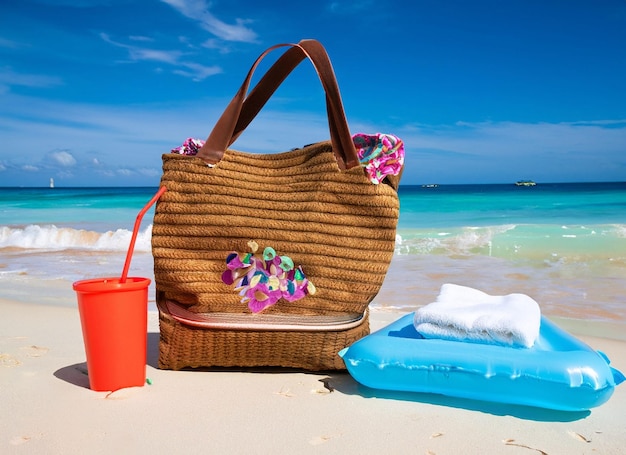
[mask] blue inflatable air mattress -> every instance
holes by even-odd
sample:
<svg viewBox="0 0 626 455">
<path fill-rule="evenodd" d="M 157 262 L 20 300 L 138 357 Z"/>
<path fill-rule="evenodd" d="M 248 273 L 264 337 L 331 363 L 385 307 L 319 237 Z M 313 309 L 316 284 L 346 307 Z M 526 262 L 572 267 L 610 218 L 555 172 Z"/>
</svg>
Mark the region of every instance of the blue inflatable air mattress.
<svg viewBox="0 0 626 455">
<path fill-rule="evenodd" d="M 622 373 L 610 366 L 608 358 L 567 333 L 542 316 L 539 338 L 532 348 L 517 348 L 494 345 L 424 338 L 414 329 L 412 312 L 380 330 L 365 337 L 339 353 L 353 378 L 360 383 L 371 388 L 397 391 L 433 393 L 478 400 L 525 405 L 558 410 L 575 411 L 587 410 L 605 403 L 613 393 L 614 387 L 624 380 Z"/>
</svg>

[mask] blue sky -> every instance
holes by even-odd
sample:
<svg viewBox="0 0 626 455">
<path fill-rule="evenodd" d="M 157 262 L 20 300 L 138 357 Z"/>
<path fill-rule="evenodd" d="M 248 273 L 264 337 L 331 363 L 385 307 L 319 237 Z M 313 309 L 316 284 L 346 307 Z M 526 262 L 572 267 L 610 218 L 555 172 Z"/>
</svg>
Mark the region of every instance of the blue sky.
<svg viewBox="0 0 626 455">
<path fill-rule="evenodd" d="M 442 183 L 506 183 L 528 178 L 539 182 L 626 181 L 626 0 L 529 0 L 377 0 L 288 2 L 273 0 L 24 0 L 0 3 L 0 186 L 46 186 L 51 176 L 58 186 L 157 186 L 160 177 L 161 154 L 181 144 L 187 136 L 205 139 L 257 55 L 273 44 L 315 37 L 325 45 L 333 61 L 352 132 L 381 132 L 397 134 L 405 141 L 407 154 L 403 184 Z M 323 92 L 310 65 L 301 64 L 233 147 L 258 152 L 281 151 L 328 138 Z"/>
</svg>

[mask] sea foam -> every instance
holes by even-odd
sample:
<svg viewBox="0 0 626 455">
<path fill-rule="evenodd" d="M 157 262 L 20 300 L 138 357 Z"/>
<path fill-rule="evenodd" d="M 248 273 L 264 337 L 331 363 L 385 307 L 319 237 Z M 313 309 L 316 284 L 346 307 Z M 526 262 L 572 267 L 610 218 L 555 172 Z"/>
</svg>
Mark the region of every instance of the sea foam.
<svg viewBox="0 0 626 455">
<path fill-rule="evenodd" d="M 53 250 L 80 249 L 104 251 L 124 251 L 128 249 L 132 233 L 125 229 L 119 229 L 102 233 L 80 229 L 64 227 L 58 227 L 54 225 L 29 225 L 25 227 L 10 227 L 4 226 L 0 227 L 0 248 L 17 248 L 27 250 Z M 151 248 L 150 242 L 152 230 L 152 224 L 144 230 L 139 232 L 136 240 L 135 251 L 142 251 L 149 252 Z"/>
</svg>

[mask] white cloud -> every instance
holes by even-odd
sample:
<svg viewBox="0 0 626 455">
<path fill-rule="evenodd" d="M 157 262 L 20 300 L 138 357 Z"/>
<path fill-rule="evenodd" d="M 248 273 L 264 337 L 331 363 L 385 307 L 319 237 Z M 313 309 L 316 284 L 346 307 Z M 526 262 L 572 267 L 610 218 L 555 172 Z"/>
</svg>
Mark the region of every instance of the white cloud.
<svg viewBox="0 0 626 455">
<path fill-rule="evenodd" d="M 407 171 L 404 176 L 431 176 L 420 181 L 435 180 L 446 183 L 445 179 L 476 183 L 483 181 L 490 183 L 506 182 L 523 178 L 531 178 L 538 181 L 592 181 L 623 180 L 620 176 L 626 174 L 626 161 L 622 158 L 626 139 L 626 120 L 596 122 L 544 123 L 489 122 L 479 123 L 458 122 L 454 125 L 409 125 L 397 128 L 397 134 L 405 141 L 407 152 Z"/>
<path fill-rule="evenodd" d="M 106 42 L 115 46 L 123 48 L 128 50 L 130 59 L 135 61 L 142 60 L 146 60 L 157 61 L 176 65 L 180 57 L 184 55 L 181 51 L 175 50 L 163 50 L 144 48 L 115 41 L 106 33 L 100 33 L 100 37 Z"/>
<path fill-rule="evenodd" d="M 56 86 L 63 84 L 62 79 L 58 77 L 45 75 L 35 74 L 19 73 L 14 71 L 9 67 L 0 68 L 0 91 L 6 91 L 12 86 L 19 86 L 35 88 L 44 88 Z"/>
<path fill-rule="evenodd" d="M 121 43 L 110 38 L 108 34 L 104 33 L 100 33 L 100 37 L 106 42 L 115 46 L 128 50 L 129 58 L 133 61 L 154 61 L 168 64 L 177 68 L 171 71 L 179 75 L 190 78 L 195 81 L 201 81 L 210 76 L 221 73 L 222 69 L 218 66 L 207 66 L 196 63 L 192 61 L 188 61 L 183 58 L 188 54 L 178 50 L 165 50 L 153 49 L 127 44 Z"/>
<path fill-rule="evenodd" d="M 202 43 L 200 46 L 207 49 L 216 50 L 221 54 L 227 54 L 231 52 L 231 47 L 225 44 L 214 38 L 210 38 Z"/>
<path fill-rule="evenodd" d="M 137 35 L 132 35 L 128 37 L 131 41 L 150 42 L 154 41 L 154 39 L 150 37 Z"/>
<path fill-rule="evenodd" d="M 410 135 L 421 148 L 440 148 L 474 154 L 479 150 L 483 155 L 495 158 L 502 155 L 503 150 L 514 151 L 520 156 L 525 156 L 537 154 L 544 155 L 548 152 L 554 152 L 566 150 L 570 152 L 583 151 L 597 151 L 601 148 L 617 151 L 621 149 L 626 141 L 626 121 L 602 122 L 522 123 L 510 122 L 489 122 L 475 123 L 459 122 L 455 125 L 431 126 L 414 125 L 407 128 Z M 608 125 L 621 125 L 621 127 L 605 127 Z"/>
<path fill-rule="evenodd" d="M 247 26 L 251 21 L 237 18 L 234 25 L 228 24 L 220 20 L 209 11 L 210 4 L 203 0 L 161 0 L 165 3 L 169 5 L 185 16 L 200 23 L 204 29 L 221 39 L 226 41 L 245 42 L 255 42 L 257 38 L 257 34 Z"/>
<path fill-rule="evenodd" d="M 56 151 L 50 153 L 50 157 L 53 162 L 64 167 L 71 167 L 76 165 L 77 161 L 69 152 L 65 151 Z"/>
<path fill-rule="evenodd" d="M 149 60 L 162 62 L 176 65 L 183 54 L 181 51 L 171 50 L 159 50 L 142 48 L 127 46 L 131 60 Z"/>
<path fill-rule="evenodd" d="M 98 170 L 97 173 L 100 176 L 102 176 L 108 179 L 112 179 L 116 177 L 116 173 L 112 170 Z"/>
<path fill-rule="evenodd" d="M 67 169 L 73 169 L 73 182 L 90 177 L 86 184 L 112 184 L 157 185 L 161 169 L 161 155 L 182 143 L 187 136 L 205 139 L 229 100 L 199 99 L 164 108 L 152 105 L 106 106 L 48 101 L 8 94 L 3 99 L 4 108 L 0 106 L 0 124 L 3 128 L 3 148 L 0 152 L 0 160 L 5 170 L 43 171 L 38 181 Z M 626 142 L 626 120 L 561 123 L 516 123 L 512 122 L 468 123 L 461 122 L 449 125 L 426 125 L 422 124 L 374 126 L 362 120 L 353 119 L 351 123 L 352 132 L 391 132 L 401 137 L 406 144 L 407 158 L 403 182 L 408 185 L 427 182 L 446 183 L 499 183 L 528 178 L 541 182 L 558 181 L 591 181 L 622 180 L 626 172 L 624 149 Z M 278 111 L 267 108 L 252 123 L 234 145 L 236 149 L 262 153 L 284 151 L 329 137 L 326 117 L 321 113 L 298 112 L 291 110 Z M 55 167 L 57 173 L 51 175 L 50 150 L 65 152 Z M 1 180 L 7 184 L 13 173 L 4 172 Z M 59 165 L 71 163 L 72 158 L 77 162 L 72 167 Z"/>
<path fill-rule="evenodd" d="M 162 174 L 160 169 L 152 168 L 140 168 L 136 171 L 140 174 L 149 177 L 158 177 Z"/>
<path fill-rule="evenodd" d="M 195 81 L 201 81 L 207 77 L 217 74 L 221 73 L 221 69 L 215 66 L 209 67 L 199 64 L 191 62 L 185 62 L 181 65 L 188 70 L 178 69 L 173 71 L 173 73 L 188 77 Z"/>
</svg>

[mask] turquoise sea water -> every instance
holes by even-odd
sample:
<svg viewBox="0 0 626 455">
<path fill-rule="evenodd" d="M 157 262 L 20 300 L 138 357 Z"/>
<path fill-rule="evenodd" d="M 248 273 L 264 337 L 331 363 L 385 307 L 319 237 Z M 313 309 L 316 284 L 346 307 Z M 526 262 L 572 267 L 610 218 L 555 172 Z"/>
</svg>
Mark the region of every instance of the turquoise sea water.
<svg viewBox="0 0 626 455">
<path fill-rule="evenodd" d="M 437 187 L 400 186 L 401 212 L 394 260 L 382 291 L 373 303 L 381 308 L 409 310 L 433 300 L 443 282 L 455 282 L 496 294 L 524 292 L 535 298 L 546 312 L 562 316 L 626 321 L 626 202 L 626 183 L 578 183 L 574 184 L 539 184 L 534 187 L 518 187 L 514 185 L 441 185 Z M 55 295 L 74 298 L 70 287 L 66 294 L 67 283 L 80 279 L 116 275 L 121 272 L 133 225 L 139 211 L 155 193 L 158 188 L 0 188 L 0 297 L 28 300 L 42 285 L 40 300 L 55 302 Z M 130 274 L 152 277 L 150 242 L 152 210 L 145 215 L 135 249 Z M 58 293 L 47 292 L 57 285 Z"/>
<path fill-rule="evenodd" d="M 401 189 L 401 214 L 399 227 L 403 241 L 398 251 L 406 253 L 443 253 L 482 254 L 508 258 L 553 260 L 557 258 L 574 260 L 584 257 L 602 257 L 620 252 L 622 260 L 626 251 L 623 244 L 626 239 L 626 183 L 577 183 L 573 184 L 545 184 L 532 187 L 518 187 L 514 185 L 451 185 L 434 188 L 406 187 Z"/>
</svg>

